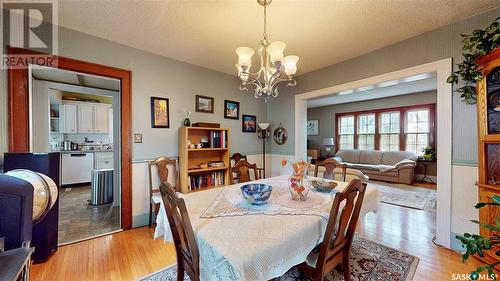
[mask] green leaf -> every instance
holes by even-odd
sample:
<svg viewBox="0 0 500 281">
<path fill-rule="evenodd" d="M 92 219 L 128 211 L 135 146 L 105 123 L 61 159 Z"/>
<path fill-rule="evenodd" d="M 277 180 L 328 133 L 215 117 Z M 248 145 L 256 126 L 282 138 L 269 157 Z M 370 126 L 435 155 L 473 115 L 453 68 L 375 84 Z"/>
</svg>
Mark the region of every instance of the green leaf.
<svg viewBox="0 0 500 281">
<path fill-rule="evenodd" d="M 498 195 L 493 195 L 491 198 L 494 202 L 500 205 L 500 196 Z"/>
</svg>

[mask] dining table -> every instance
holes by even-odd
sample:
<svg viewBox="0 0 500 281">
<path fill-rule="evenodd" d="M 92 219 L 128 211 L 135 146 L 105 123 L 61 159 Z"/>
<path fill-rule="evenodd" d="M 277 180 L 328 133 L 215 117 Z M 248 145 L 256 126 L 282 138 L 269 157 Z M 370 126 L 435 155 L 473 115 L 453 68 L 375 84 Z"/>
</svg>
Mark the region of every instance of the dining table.
<svg viewBox="0 0 500 281">
<path fill-rule="evenodd" d="M 281 276 L 294 266 L 305 261 L 308 255 L 315 246 L 322 242 L 334 196 L 349 184 L 346 182 L 334 181 L 338 184 L 332 192 L 324 193 L 311 189 L 305 201 L 292 201 L 288 185 L 289 176 L 285 175 L 232 185 L 179 195 L 185 202 L 198 246 L 200 254 L 200 280 L 269 280 Z M 267 203 L 262 205 L 251 205 L 241 195 L 241 185 L 255 183 L 263 183 L 272 186 L 273 190 Z M 173 241 L 163 202 L 161 202 L 156 221 L 154 239 L 162 237 L 166 241 Z M 360 215 L 363 216 L 370 212 L 376 211 L 380 203 L 379 191 L 368 184 L 365 193 Z M 310 180 L 321 180 L 310 176 Z"/>
</svg>

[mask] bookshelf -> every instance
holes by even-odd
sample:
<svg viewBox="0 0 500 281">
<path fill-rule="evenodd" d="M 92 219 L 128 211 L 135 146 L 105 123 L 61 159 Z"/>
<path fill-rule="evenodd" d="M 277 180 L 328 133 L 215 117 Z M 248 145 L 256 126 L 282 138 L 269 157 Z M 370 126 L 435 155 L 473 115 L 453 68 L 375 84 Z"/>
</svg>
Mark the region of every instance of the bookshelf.
<svg viewBox="0 0 500 281">
<path fill-rule="evenodd" d="M 179 167 L 180 187 L 181 193 L 187 193 L 209 189 L 226 185 L 230 183 L 231 176 L 229 164 L 230 150 L 230 130 L 225 128 L 189 127 L 179 127 Z M 203 141 L 204 144 L 202 148 L 189 148 L 189 143 L 197 144 Z M 211 166 L 210 163 L 217 163 L 218 166 Z"/>
</svg>

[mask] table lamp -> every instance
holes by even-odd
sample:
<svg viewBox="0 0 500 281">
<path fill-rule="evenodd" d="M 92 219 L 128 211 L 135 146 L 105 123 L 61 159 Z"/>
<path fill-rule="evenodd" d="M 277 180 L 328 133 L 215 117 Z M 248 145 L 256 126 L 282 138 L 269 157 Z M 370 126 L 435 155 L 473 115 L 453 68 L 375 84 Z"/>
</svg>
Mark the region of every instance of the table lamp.
<svg viewBox="0 0 500 281">
<path fill-rule="evenodd" d="M 325 146 L 325 150 L 327 153 L 327 157 L 329 157 L 332 149 L 335 145 L 335 141 L 333 137 L 328 137 L 330 138 L 323 138 L 323 146 Z"/>
</svg>

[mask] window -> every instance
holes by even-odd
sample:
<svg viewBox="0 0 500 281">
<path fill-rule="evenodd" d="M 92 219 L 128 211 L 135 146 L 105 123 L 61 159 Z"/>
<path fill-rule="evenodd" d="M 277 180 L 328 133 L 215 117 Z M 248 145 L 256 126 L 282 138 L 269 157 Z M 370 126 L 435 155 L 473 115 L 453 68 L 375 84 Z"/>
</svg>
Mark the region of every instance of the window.
<svg viewBox="0 0 500 281">
<path fill-rule="evenodd" d="M 405 134 L 406 142 L 406 151 L 410 151 L 415 153 L 418 155 L 423 155 L 422 149 L 429 145 L 430 122 L 429 113 L 429 109 L 418 109 L 414 110 L 407 111 L 406 116 Z"/>
<path fill-rule="evenodd" d="M 350 149 L 354 148 L 354 116 L 352 115 L 350 116 L 346 116 L 340 117 L 339 122 L 339 148 L 346 149 Z"/>
<path fill-rule="evenodd" d="M 382 112 L 380 115 L 380 123 L 379 127 L 380 137 L 380 150 L 387 151 L 398 151 L 400 148 L 399 144 L 400 132 L 400 114 L 399 110 L 394 112 Z"/>
<path fill-rule="evenodd" d="M 359 112 L 341 113 L 336 115 L 337 125 L 337 143 L 338 149 L 360 149 L 390 151 L 404 150 L 413 152 L 418 155 L 422 155 L 422 148 L 429 146 L 435 147 L 434 138 L 434 104 L 423 105 L 393 108 L 380 109 L 376 110 Z"/>
<path fill-rule="evenodd" d="M 358 116 L 358 149 L 371 149 L 371 150 L 375 149 L 375 113 L 371 114 L 363 114 Z"/>
</svg>

